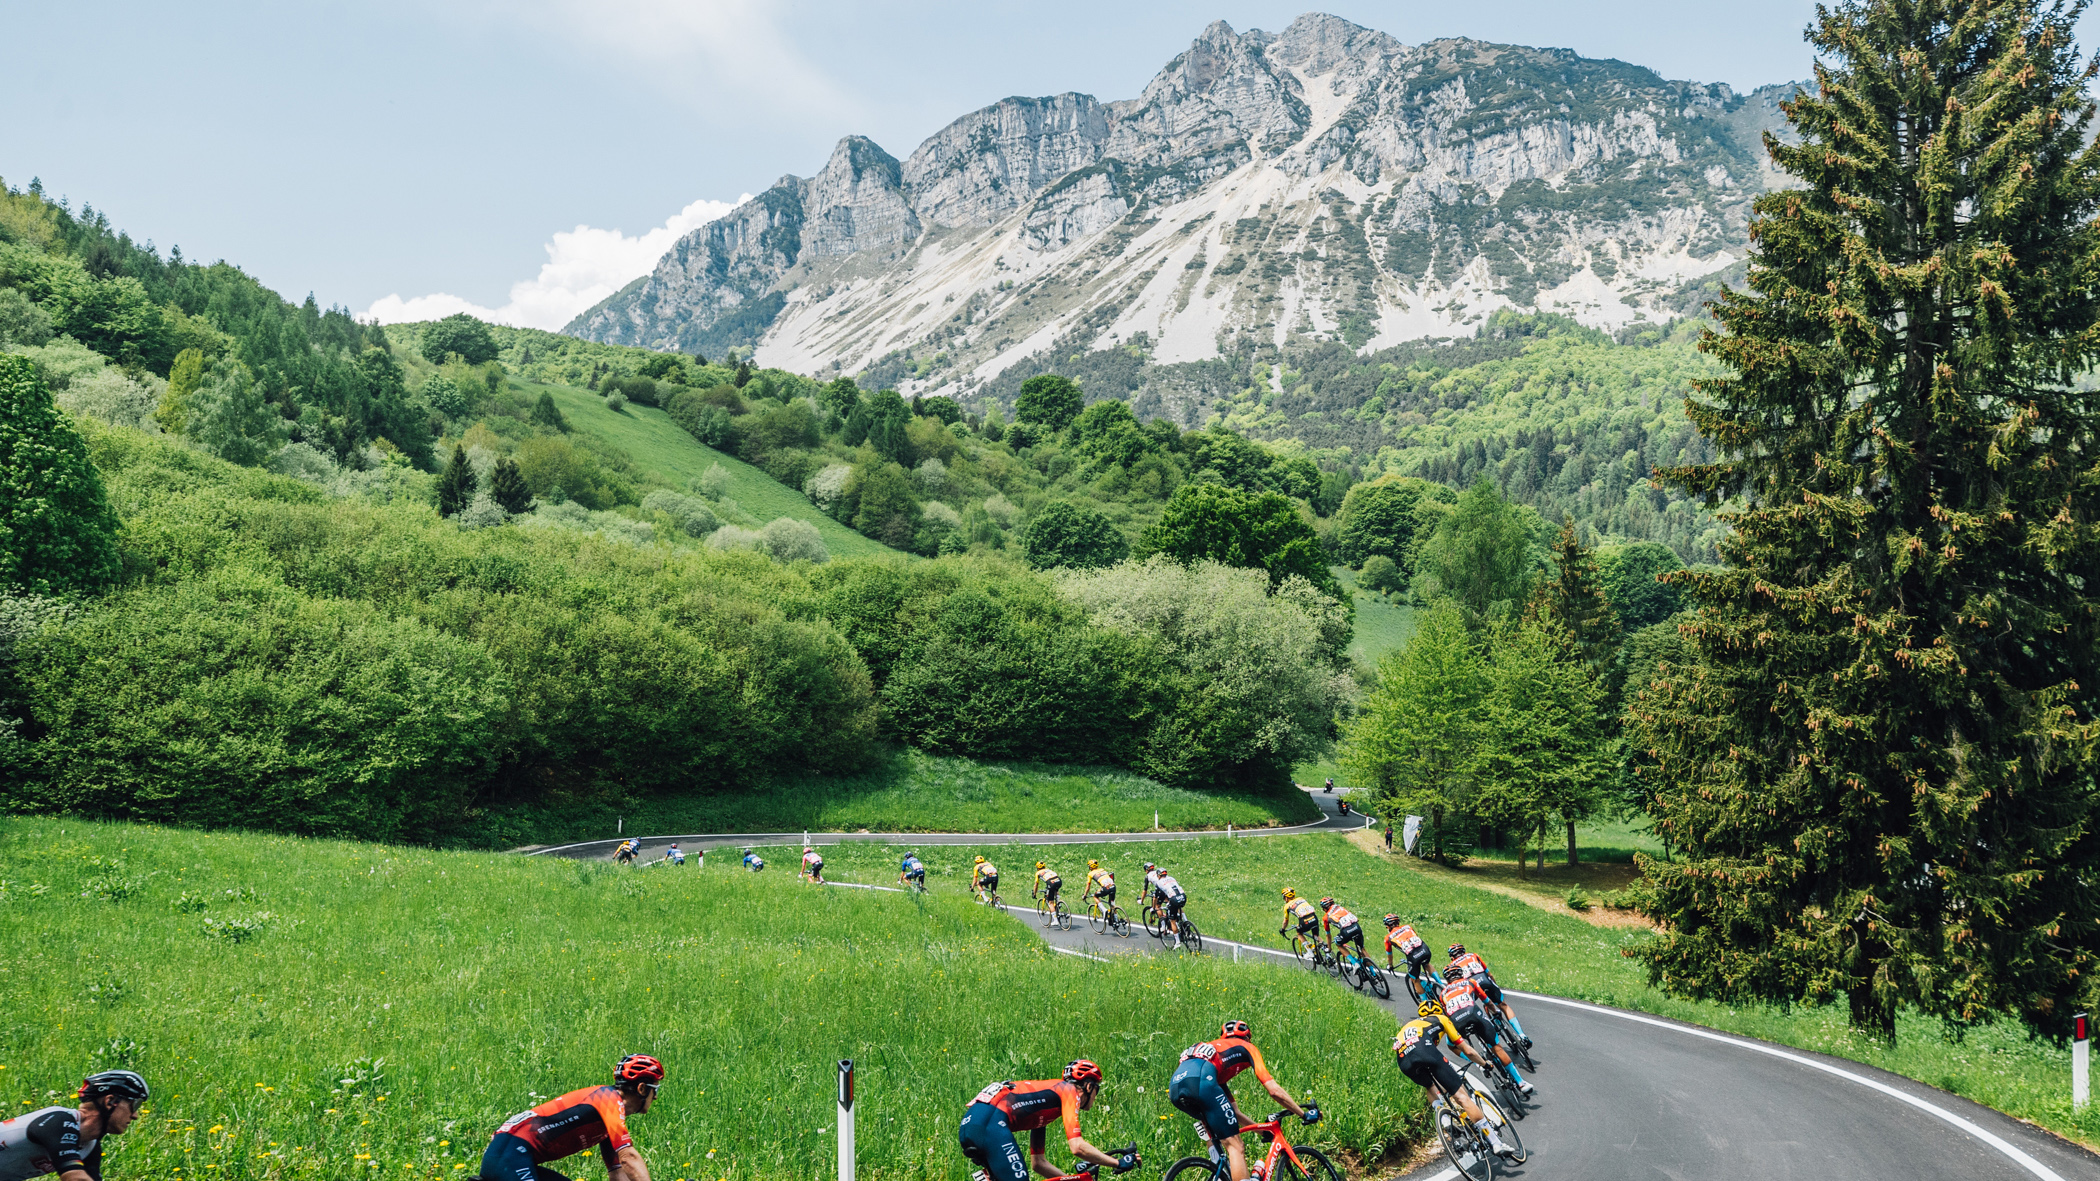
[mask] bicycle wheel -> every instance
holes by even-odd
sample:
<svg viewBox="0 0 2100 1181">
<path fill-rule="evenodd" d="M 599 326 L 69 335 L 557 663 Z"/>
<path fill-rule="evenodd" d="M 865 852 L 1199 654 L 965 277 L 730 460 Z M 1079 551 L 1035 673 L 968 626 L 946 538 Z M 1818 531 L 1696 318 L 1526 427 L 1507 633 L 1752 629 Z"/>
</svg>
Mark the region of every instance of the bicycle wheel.
<svg viewBox="0 0 2100 1181">
<path fill-rule="evenodd" d="M 1071 914 L 1060 901 L 1054 905 L 1054 920 L 1060 930 L 1068 931 L 1072 929 L 1073 923 Z"/>
<path fill-rule="evenodd" d="M 1332 977 L 1338 979 L 1344 978 L 1345 968 L 1338 952 L 1330 948 L 1327 953 L 1326 967 Z"/>
<path fill-rule="evenodd" d="M 1189 1157 L 1180 1159 L 1170 1166 L 1164 1176 L 1163 1181 L 1206 1181 L 1214 1177 L 1229 1177 L 1229 1166 L 1222 1161 L 1214 1162 L 1206 1157 Z"/>
<path fill-rule="evenodd" d="M 1131 936 L 1131 928 L 1127 918 L 1119 908 L 1112 906 L 1109 910 L 1106 921 L 1109 932 L 1117 936 L 1127 938 Z"/>
<path fill-rule="evenodd" d="M 1496 1130 L 1501 1140 L 1514 1152 L 1509 1161 L 1515 1164 L 1523 1164 L 1528 1158 L 1528 1151 L 1523 1145 L 1515 1126 L 1515 1120 L 1507 1118 L 1507 1108 L 1490 1097 L 1476 1095 L 1476 1099 L 1480 1102 L 1484 1113 L 1488 1115 L 1491 1121 L 1497 1116 L 1504 1116 Z"/>
<path fill-rule="evenodd" d="M 1453 1111 L 1447 1111 L 1437 1118 L 1438 1137 L 1448 1159 L 1459 1174 L 1473 1181 L 1491 1181 L 1493 1170 L 1493 1158 L 1482 1136 L 1464 1123 L 1461 1117 Z"/>
<path fill-rule="evenodd" d="M 1102 910 L 1100 902 L 1096 901 L 1089 901 L 1088 910 L 1088 921 L 1091 929 L 1098 933 L 1104 933 L 1108 928 L 1107 919 Z"/>
<path fill-rule="evenodd" d="M 1390 1000 L 1392 993 L 1390 983 L 1386 973 L 1367 961 L 1365 968 L 1369 974 L 1369 986 L 1372 992 L 1382 1000 Z"/>
<path fill-rule="evenodd" d="M 1355 990 L 1361 992 L 1365 988 L 1366 976 L 1361 963 L 1350 961 L 1344 961 L 1344 980 Z"/>
<path fill-rule="evenodd" d="M 1164 926 L 1162 919 L 1157 909 L 1148 905 L 1143 909 L 1142 920 L 1145 931 L 1150 936 L 1156 939 L 1161 939 Z"/>
<path fill-rule="evenodd" d="M 1037 898 L 1035 912 L 1040 924 L 1048 925 L 1050 918 L 1050 912 L 1047 902 Z"/>
<path fill-rule="evenodd" d="M 1319 1150 L 1293 1145 L 1292 1150 L 1303 1169 L 1293 1166 L 1290 1153 L 1279 1157 L 1276 1174 L 1286 1178 L 1303 1178 L 1307 1181 L 1342 1181 L 1341 1174 Z"/>
<path fill-rule="evenodd" d="M 1187 950 L 1200 953 L 1203 949 L 1202 936 L 1194 922 L 1184 917 L 1180 920 L 1182 943 Z"/>
<path fill-rule="evenodd" d="M 1415 971 L 1411 970 L 1404 977 L 1404 983 L 1411 1002 L 1418 1006 L 1422 1002 L 1424 986 Z"/>
</svg>

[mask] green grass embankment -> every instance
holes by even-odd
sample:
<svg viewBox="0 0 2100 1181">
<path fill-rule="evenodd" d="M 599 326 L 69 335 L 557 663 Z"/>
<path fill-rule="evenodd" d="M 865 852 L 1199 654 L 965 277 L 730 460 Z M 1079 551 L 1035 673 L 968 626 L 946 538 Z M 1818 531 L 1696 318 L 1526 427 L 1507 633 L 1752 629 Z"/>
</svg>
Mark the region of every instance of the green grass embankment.
<svg viewBox="0 0 2100 1181">
<path fill-rule="evenodd" d="M 706 868 L 620 870 L 603 864 L 38 819 L 0 819 L 0 935 L 14 951 L 0 963 L 0 1005 L 15 1021 L 0 1071 L 0 1100 L 15 1112 L 46 1104 L 94 1068 L 127 1065 L 146 1073 L 157 1096 L 133 1131 L 109 1143 L 111 1177 L 250 1179 L 471 1176 L 495 1124 L 539 1099 L 602 1079 L 621 1052 L 648 1052 L 666 1061 L 670 1078 L 655 1109 L 633 1123 L 657 1178 L 716 1181 L 829 1175 L 836 1058 L 860 1064 L 859 1157 L 867 1177 L 965 1179 L 954 1128 L 969 1097 L 990 1080 L 1052 1076 L 1076 1055 L 1100 1060 L 1109 1081 L 1085 1131 L 1098 1145 L 1136 1140 L 1154 1162 L 1196 1150 L 1188 1120 L 1167 1106 L 1164 1086 L 1180 1051 L 1230 1016 L 1250 1020 L 1286 1085 L 1315 1094 L 1332 1119 L 1312 1142 L 1373 1155 L 1393 1145 L 1420 1105 L 1389 1063 L 1390 1019 L 1367 1003 L 1298 972 L 1205 961 L 1121 959 L 1109 965 L 1053 954 L 1025 929 L 950 892 L 918 904 L 900 895 L 802 886 L 789 872 L 746 875 L 725 858 Z M 576 1157 L 564 1170 L 579 1176 L 599 1166 Z"/>
<path fill-rule="evenodd" d="M 1352 641 L 1347 651 L 1349 656 L 1375 668 L 1382 656 L 1403 648 L 1415 630 L 1414 609 L 1403 597 L 1391 598 L 1359 588 L 1356 582 L 1356 572 L 1345 566 L 1336 566 L 1329 568 L 1352 597 L 1355 613 Z"/>
<path fill-rule="evenodd" d="M 533 396 L 543 390 L 551 395 L 571 427 L 593 433 L 625 451 L 639 468 L 673 484 L 690 488 L 709 467 L 719 464 L 729 478 L 725 494 L 761 523 L 789 516 L 816 525 L 832 557 L 841 558 L 896 554 L 894 550 L 856 532 L 823 513 L 798 490 L 788 488 L 754 466 L 698 442 L 660 409 L 630 403 L 621 413 L 610 410 L 603 399 L 591 391 L 552 385 L 525 387 Z"/>
<path fill-rule="evenodd" d="M 1268 792 L 1204 792 L 1172 787 L 1114 768 L 983 762 L 903 750 L 875 769 L 859 775 L 789 777 L 737 792 L 646 797 L 624 802 L 605 800 L 545 803 L 492 811 L 457 836 L 456 843 L 485 849 L 611 838 L 617 833 L 650 834 L 823 831 L 964 832 L 1036 832 L 1149 831 L 1157 823 L 1172 830 L 1274 827 L 1317 820 L 1320 812 L 1302 793 L 1285 785 Z"/>
<path fill-rule="evenodd" d="M 1081 846 L 967 848 L 960 846 L 920 848 L 936 896 L 964 892 L 972 854 L 983 851 L 1003 870 L 1005 901 L 1026 903 L 1033 863 L 1045 859 L 1064 875 L 1072 899 L 1081 893 L 1087 858 L 1094 857 L 1118 873 L 1126 903 L 1134 897 L 1147 859 L 1165 865 L 1191 893 L 1190 913 L 1208 936 L 1280 948 L 1281 888 L 1287 885 L 1314 899 L 1330 892 L 1365 920 L 1367 941 L 1375 950 L 1383 940 L 1379 917 L 1388 910 L 1405 916 L 1440 953 L 1455 941 L 1485 956 L 1500 982 L 1515 988 L 1633 1009 L 1867 1063 L 1950 1091 L 2090 1144 L 2100 1143 L 2100 1107 L 2074 1114 L 2069 1107 L 2069 1049 L 2028 1040 L 2015 1023 L 1973 1030 L 1961 1041 L 1946 1040 L 1937 1021 L 1913 1015 L 1900 1018 L 1898 1042 L 1891 1048 L 1851 1033 L 1842 1006 L 1811 1008 L 1734 1007 L 1675 999 L 1647 986 L 1644 968 L 1620 954 L 1654 936 L 1642 928 L 1605 928 L 1418 871 L 1401 858 L 1370 854 L 1339 834 Z M 826 849 L 827 875 L 845 880 L 893 881 L 896 861 L 883 846 Z M 1541 1086 L 1580 1085 L 1571 1075 L 1560 1085 L 1549 1064 Z"/>
</svg>

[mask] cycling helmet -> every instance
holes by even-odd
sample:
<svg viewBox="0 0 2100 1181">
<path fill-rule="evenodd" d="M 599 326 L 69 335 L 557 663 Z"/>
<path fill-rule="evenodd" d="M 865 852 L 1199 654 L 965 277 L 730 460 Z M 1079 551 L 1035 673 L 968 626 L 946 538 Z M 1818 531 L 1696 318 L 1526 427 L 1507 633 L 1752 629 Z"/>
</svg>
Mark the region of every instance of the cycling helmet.
<svg viewBox="0 0 2100 1181">
<path fill-rule="evenodd" d="M 1286 900 L 1294 900 L 1298 897 L 1294 888 L 1286 887 L 1281 890 L 1282 897 Z"/>
<path fill-rule="evenodd" d="M 1101 1068 L 1093 1061 L 1082 1059 L 1069 1062 L 1063 1073 L 1064 1080 L 1085 1086 L 1099 1087 L 1103 1079 Z"/>
<path fill-rule="evenodd" d="M 1251 1036 L 1249 1025 L 1244 1020 L 1232 1019 L 1224 1022 L 1221 1027 L 1221 1037 L 1230 1037 L 1247 1038 Z"/>
<path fill-rule="evenodd" d="M 1464 945 L 1460 944 L 1453 944 L 1447 950 L 1448 956 L 1452 959 L 1456 959 L 1466 954 L 1466 949 Z"/>
<path fill-rule="evenodd" d="M 1425 1018 L 1442 1015 L 1444 1011 L 1440 1001 L 1432 998 L 1422 1000 L 1418 1005 L 1418 1016 Z"/>
<path fill-rule="evenodd" d="M 1388 913 L 1382 917 L 1384 925 L 1389 928 L 1397 927 L 1402 922 L 1399 915 L 1392 913 Z"/>
<path fill-rule="evenodd" d="M 814 852 L 813 846 L 806 845 L 804 848 L 804 854 Z"/>
<path fill-rule="evenodd" d="M 1157 867 L 1155 863 L 1149 862 L 1144 864 L 1144 870 L 1148 872 L 1155 870 Z"/>
<path fill-rule="evenodd" d="M 1039 870 L 1047 868 L 1046 862 L 1038 860 L 1035 864 L 1035 868 Z"/>
<path fill-rule="evenodd" d="M 1331 907 L 1335 904 L 1335 900 L 1332 896 L 1322 897 L 1319 904 L 1323 909 Z"/>
<path fill-rule="evenodd" d="M 107 1096 L 137 1104 L 149 1098 L 149 1089 L 143 1077 L 129 1070 L 110 1070 L 87 1075 L 77 1094 L 81 1098 L 93 1098 Z"/>
<path fill-rule="evenodd" d="M 621 1058 L 616 1067 L 616 1082 L 623 1084 L 661 1084 L 665 1077 L 665 1069 L 659 1060 L 646 1055 L 631 1054 Z"/>
<path fill-rule="evenodd" d="M 1447 980 L 1456 980 L 1461 979 L 1464 975 L 1464 969 L 1456 965 L 1446 966 L 1442 976 Z"/>
<path fill-rule="evenodd" d="M 1100 862 L 1096 859 L 1089 859 L 1088 866 L 1091 869 L 1096 869 L 1100 868 Z"/>
<path fill-rule="evenodd" d="M 973 864 L 985 864 L 986 858 L 981 855 L 976 855 L 973 860 Z"/>
</svg>

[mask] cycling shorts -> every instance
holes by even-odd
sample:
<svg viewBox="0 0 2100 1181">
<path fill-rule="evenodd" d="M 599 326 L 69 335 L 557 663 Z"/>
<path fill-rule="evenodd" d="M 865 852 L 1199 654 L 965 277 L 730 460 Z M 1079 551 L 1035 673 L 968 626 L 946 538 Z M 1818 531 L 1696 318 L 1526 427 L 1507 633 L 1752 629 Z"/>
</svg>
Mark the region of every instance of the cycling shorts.
<svg viewBox="0 0 2100 1181">
<path fill-rule="evenodd" d="M 1062 880 L 1044 884 L 1044 901 L 1056 901 L 1062 887 Z"/>
<path fill-rule="evenodd" d="M 1453 1026 L 1463 1035 L 1477 1036 L 1483 1046 L 1491 1048 L 1496 1045 L 1499 1039 L 1493 1023 L 1489 1017 L 1476 1005 L 1465 1013 L 1449 1016 Z"/>
<path fill-rule="evenodd" d="M 1461 1077 L 1436 1047 L 1425 1040 L 1400 1058 L 1399 1066 L 1405 1076 L 1417 1084 L 1426 1088 L 1433 1083 L 1444 1091 L 1445 1096 L 1455 1095 L 1461 1087 Z"/>
<path fill-rule="evenodd" d="M 1221 1145 L 1226 1138 L 1239 1135 L 1241 1121 L 1230 1092 L 1220 1079 L 1214 1063 L 1198 1058 L 1182 1060 L 1170 1080 L 1169 1097 L 1173 1106 L 1201 1122 L 1208 1132 L 1213 1144 Z"/>
<path fill-rule="evenodd" d="M 1317 939 L 1319 924 L 1317 917 L 1313 918 L 1300 919 L 1297 924 L 1297 933 L 1309 939 Z"/>
<path fill-rule="evenodd" d="M 996 890 L 999 882 L 998 875 L 994 874 L 979 876 L 980 888 L 987 890 Z"/>
<path fill-rule="evenodd" d="M 1111 887 L 1101 888 L 1096 891 L 1096 896 L 1106 903 L 1112 904 L 1116 896 L 1116 887 L 1110 886 Z"/>
<path fill-rule="evenodd" d="M 1352 943 L 1362 950 L 1364 938 L 1360 923 L 1353 923 L 1338 930 L 1335 936 L 1336 946 Z"/>
<path fill-rule="evenodd" d="M 1475 982 L 1479 985 L 1490 1001 L 1497 1005 L 1506 1004 L 1502 991 L 1489 974 L 1483 973 L 1473 978 Z"/>
<path fill-rule="evenodd" d="M 1187 900 L 1186 893 L 1178 893 L 1164 900 L 1164 908 L 1171 917 L 1179 917 Z"/>
<path fill-rule="evenodd" d="M 905 870 L 903 875 L 909 880 L 915 880 L 923 883 L 926 875 L 926 869 L 922 866 L 917 868 Z"/>
<path fill-rule="evenodd" d="M 986 1171 L 992 1181 L 1028 1181 L 1029 1171 L 1005 1112 L 991 1104 L 978 1102 L 970 1105 L 964 1116 L 959 1133 L 960 1146 L 966 1158 Z"/>
<path fill-rule="evenodd" d="M 570 1181 L 566 1176 L 540 1165 L 535 1161 L 532 1147 L 523 1139 L 507 1133 L 497 1133 L 485 1151 L 480 1168 L 481 1176 L 487 1181 Z"/>
</svg>

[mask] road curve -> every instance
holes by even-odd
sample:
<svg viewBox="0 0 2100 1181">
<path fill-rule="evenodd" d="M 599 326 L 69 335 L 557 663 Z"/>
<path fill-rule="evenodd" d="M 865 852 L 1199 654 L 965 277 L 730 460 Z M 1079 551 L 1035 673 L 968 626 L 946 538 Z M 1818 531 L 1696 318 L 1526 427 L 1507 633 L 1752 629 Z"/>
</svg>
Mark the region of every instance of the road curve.
<svg viewBox="0 0 2100 1181">
<path fill-rule="evenodd" d="M 805 839 L 814 846 L 859 841 L 882 844 L 955 845 L 985 845 L 1008 844 L 1039 845 L 1090 844 L 1187 840 L 1228 835 L 1222 830 L 1146 831 L 1122 833 L 971 833 L 787 832 L 726 834 L 664 834 L 639 837 L 638 860 L 648 861 L 660 856 L 674 841 L 685 850 L 800 845 Z M 1340 815 L 1337 797 L 1314 789 L 1307 792 L 1325 813 L 1320 821 L 1295 826 L 1232 829 L 1234 837 L 1296 835 L 1327 830 L 1362 828 L 1370 821 L 1359 813 Z M 529 855 L 601 860 L 608 860 L 625 837 L 548 846 L 531 846 L 516 851 Z"/>
<path fill-rule="evenodd" d="M 1648 1015 L 1511 991 L 1527 1030 L 1534 1038 L 1539 1092 L 1519 1128 L 1531 1153 L 1528 1163 L 1498 1173 L 1514 1180 L 1606 1177 L 1664 1181 L 1831 1181 L 1842 1178 L 1902 1178 L 1906 1181 L 2100 1181 L 2100 1156 L 1969 1100 L 1857 1062 L 1747 1039 Z M 1190 839 L 1218 832 L 1102 834 L 808 834 L 813 844 L 859 841 L 923 844 L 1071 844 Z M 1161 950 L 1140 931 L 1128 940 L 1094 934 L 1081 923 L 1071 931 L 1041 930 L 1030 907 L 1008 907 L 1060 951 L 1091 957 Z M 652 836 L 641 838 L 644 861 L 675 839 L 685 848 L 799 843 L 802 833 Z M 1361 827 L 1358 816 L 1340 817 L 1333 796 L 1313 793 L 1327 815 L 1319 823 L 1288 828 L 1240 830 L 1250 837 Z M 1286 953 L 1211 938 L 1207 954 L 1284 962 Z M 606 859 L 618 841 L 596 841 L 532 850 L 543 855 Z M 1440 1161 L 1408 1174 L 1406 1181 L 1440 1181 L 1455 1173 Z M 1282 1062 L 1278 1078 L 1292 1086 L 1292 1064 Z M 1394 1087 L 1412 1086 L 1394 1072 Z"/>
</svg>

